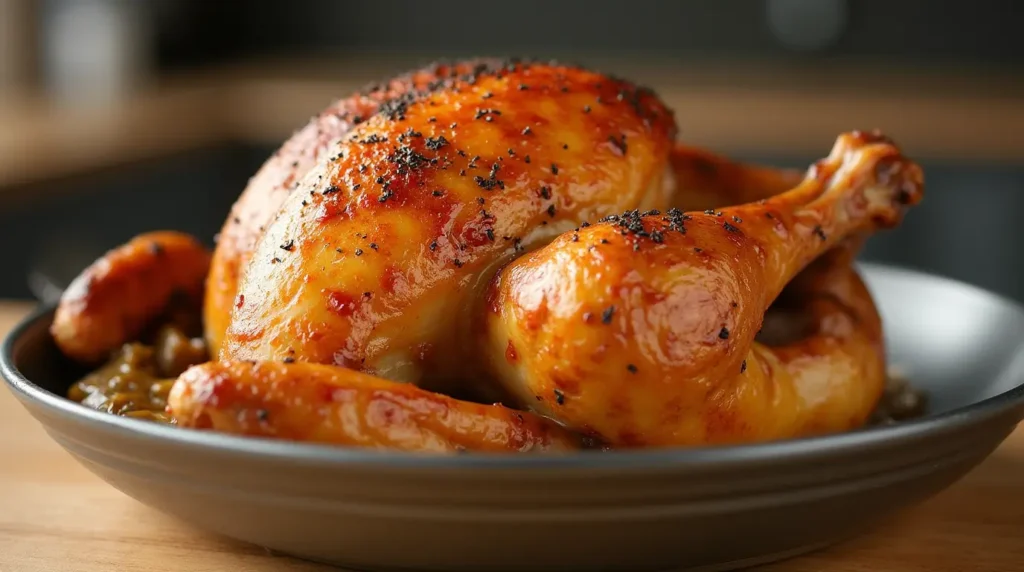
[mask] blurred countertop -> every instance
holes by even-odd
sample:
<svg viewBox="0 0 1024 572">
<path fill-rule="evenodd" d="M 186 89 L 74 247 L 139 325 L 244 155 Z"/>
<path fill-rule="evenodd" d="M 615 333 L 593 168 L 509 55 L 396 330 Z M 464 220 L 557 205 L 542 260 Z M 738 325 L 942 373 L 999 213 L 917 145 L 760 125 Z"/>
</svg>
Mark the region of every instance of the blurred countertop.
<svg viewBox="0 0 1024 572">
<path fill-rule="evenodd" d="M 827 153 L 837 133 L 847 130 L 880 128 L 899 142 L 907 154 L 914 158 L 1010 164 L 1024 159 L 1024 83 L 1019 75 L 967 69 L 905 69 L 848 64 L 789 65 L 726 62 L 683 65 L 623 59 L 604 61 L 598 67 L 653 87 L 675 112 L 683 140 L 723 151 L 778 156 L 820 156 Z M 38 96 L 25 95 L 0 101 L 0 200 L 15 185 L 57 178 L 179 152 L 232 142 L 274 146 L 334 99 L 344 96 L 369 83 L 420 63 L 400 57 L 311 58 L 256 61 L 166 77 L 116 105 L 100 108 L 61 107 Z"/>
</svg>

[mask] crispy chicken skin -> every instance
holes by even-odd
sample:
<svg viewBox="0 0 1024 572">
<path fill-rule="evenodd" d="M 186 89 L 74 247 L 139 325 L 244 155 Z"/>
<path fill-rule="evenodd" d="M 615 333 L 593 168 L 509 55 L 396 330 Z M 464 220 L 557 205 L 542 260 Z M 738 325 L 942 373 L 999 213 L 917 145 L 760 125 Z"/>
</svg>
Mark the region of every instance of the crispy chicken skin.
<svg viewBox="0 0 1024 572">
<path fill-rule="evenodd" d="M 843 260 L 830 262 L 836 273 L 812 273 L 802 290 L 834 292 L 839 305 L 826 305 L 806 296 L 804 309 L 818 325 L 816 336 L 775 350 L 754 343 L 765 312 L 789 281 L 813 260 L 845 240 L 898 223 L 905 208 L 921 199 L 922 173 L 887 140 L 875 134 L 853 133 L 840 137 L 828 158 L 818 162 L 799 186 L 770 200 L 702 213 L 630 213 L 562 235 L 546 247 L 513 261 L 496 277 L 491 296 L 486 347 L 496 378 L 515 399 L 514 404 L 554 418 L 617 447 L 685 445 L 776 439 L 855 427 L 868 417 L 884 387 L 878 321 L 867 296 Z M 861 310 L 853 320 L 841 311 L 847 307 Z"/>
<path fill-rule="evenodd" d="M 508 259 L 543 244 L 584 221 L 631 208 L 665 208 L 671 191 L 668 158 L 675 132 L 673 116 L 649 91 L 578 68 L 544 64 L 484 64 L 468 76 L 448 77 L 427 89 L 385 102 L 378 113 L 350 131 L 319 164 L 303 177 L 259 242 L 242 279 L 221 357 L 227 359 L 294 360 L 338 365 L 401 381 L 430 383 L 462 376 L 476 355 L 471 326 L 488 279 Z"/>
<path fill-rule="evenodd" d="M 441 394 L 334 366 L 307 363 L 212 362 L 190 368 L 177 380 L 168 400 L 179 425 L 256 436 L 364 447 L 423 452 L 456 452 L 466 450 L 485 452 L 538 452 L 580 449 L 581 438 L 548 419 L 503 407 L 460 401 Z"/>
<path fill-rule="evenodd" d="M 712 152 L 676 142 L 671 155 L 671 166 L 674 176 L 676 189 L 670 205 L 684 211 L 714 209 L 729 205 L 736 205 L 761 200 L 784 192 L 794 187 L 802 180 L 804 173 L 800 170 L 774 168 L 760 165 L 738 162 Z"/>
<path fill-rule="evenodd" d="M 301 177 L 332 151 L 336 143 L 352 129 L 378 112 L 381 105 L 414 91 L 430 89 L 434 84 L 448 80 L 454 74 L 460 76 L 471 74 L 482 66 L 494 67 L 496 62 L 478 60 L 437 65 L 399 76 L 386 82 L 368 87 L 358 93 L 335 102 L 295 133 L 265 163 L 253 177 L 234 205 L 221 230 L 207 284 L 204 320 L 207 341 L 213 356 L 218 356 L 235 301 L 240 276 L 250 258 L 258 240 L 277 213 L 287 196 L 297 189 Z"/>
<path fill-rule="evenodd" d="M 171 231 L 158 231 L 139 235 L 124 245 L 108 252 L 82 272 L 67 288 L 60 299 L 51 328 L 51 335 L 64 354 L 85 364 L 95 364 L 105 359 L 123 344 L 136 339 L 151 322 L 162 314 L 176 294 L 199 302 L 210 263 L 210 252 L 191 236 Z"/>
</svg>

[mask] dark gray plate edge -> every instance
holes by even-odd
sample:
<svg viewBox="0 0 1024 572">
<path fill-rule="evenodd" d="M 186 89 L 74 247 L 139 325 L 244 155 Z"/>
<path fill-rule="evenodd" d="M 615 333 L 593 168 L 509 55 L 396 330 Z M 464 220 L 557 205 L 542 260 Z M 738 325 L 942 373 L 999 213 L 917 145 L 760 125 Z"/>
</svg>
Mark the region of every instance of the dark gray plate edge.
<svg viewBox="0 0 1024 572">
<path fill-rule="evenodd" d="M 26 378 L 14 367 L 14 353 L 17 342 L 26 332 L 52 313 L 53 305 L 42 305 L 14 327 L 0 345 L 0 376 L 27 408 L 37 407 L 49 414 L 64 417 L 119 436 L 156 439 L 183 447 L 197 448 L 220 454 L 262 458 L 271 461 L 305 464 L 368 465 L 380 467 L 431 469 L 602 469 L 647 471 L 656 469 L 738 464 L 821 459 L 821 455 L 841 455 L 957 431 L 1013 412 L 1024 407 L 1024 379 L 1010 390 L 966 407 L 889 426 L 871 427 L 838 434 L 755 444 L 648 450 L 586 451 L 561 455 L 494 454 L 437 455 L 374 450 L 284 441 L 178 428 L 104 413 L 87 408 L 43 389 Z M 862 263 L 860 267 L 874 274 L 902 275 L 906 279 L 935 281 L 996 302 L 1024 316 L 1024 306 L 992 292 L 949 278 L 904 268 Z M 1019 410 L 1012 421 L 1020 421 Z"/>
</svg>

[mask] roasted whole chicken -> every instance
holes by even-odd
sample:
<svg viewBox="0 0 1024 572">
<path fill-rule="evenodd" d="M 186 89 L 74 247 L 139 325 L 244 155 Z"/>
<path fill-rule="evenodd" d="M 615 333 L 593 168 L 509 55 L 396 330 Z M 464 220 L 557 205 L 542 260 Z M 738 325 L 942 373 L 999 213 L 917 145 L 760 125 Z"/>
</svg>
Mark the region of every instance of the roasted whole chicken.
<svg viewBox="0 0 1024 572">
<path fill-rule="evenodd" d="M 880 132 L 853 132 L 840 135 L 830 153 L 804 173 L 743 164 L 677 142 L 674 114 L 650 90 L 584 69 L 545 62 L 474 61 L 438 65 L 374 86 L 332 105 L 286 142 L 253 178 L 228 217 L 212 256 L 195 239 L 172 232 L 147 233 L 104 256 L 79 276 L 59 304 L 51 331 L 58 346 L 71 358 L 94 366 L 146 333 L 176 299 L 202 306 L 204 336 L 211 360 L 172 373 L 165 415 L 180 426 L 255 436 L 411 451 L 538 451 L 707 445 L 793 438 L 853 429 L 866 423 L 884 390 L 886 365 L 879 314 L 852 263 L 863 241 L 879 229 L 891 228 L 922 198 L 923 172 Z"/>
</svg>

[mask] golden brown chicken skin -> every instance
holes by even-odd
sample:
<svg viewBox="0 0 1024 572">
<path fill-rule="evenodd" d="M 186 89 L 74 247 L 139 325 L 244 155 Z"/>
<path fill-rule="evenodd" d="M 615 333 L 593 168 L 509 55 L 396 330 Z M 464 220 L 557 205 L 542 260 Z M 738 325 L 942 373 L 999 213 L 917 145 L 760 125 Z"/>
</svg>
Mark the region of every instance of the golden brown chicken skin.
<svg viewBox="0 0 1024 572">
<path fill-rule="evenodd" d="M 466 76 L 482 68 L 500 66 L 496 61 L 475 60 L 446 64 L 438 64 L 400 76 L 383 83 L 370 86 L 351 96 L 336 101 L 290 137 L 266 162 L 252 178 L 234 205 L 220 233 L 206 289 L 204 320 L 207 341 L 213 356 L 218 356 L 234 305 L 240 276 L 261 236 L 280 208 L 288 194 L 297 189 L 300 178 L 330 152 L 336 143 L 354 127 L 376 114 L 382 104 L 412 91 L 425 90 L 454 76 Z"/>
<path fill-rule="evenodd" d="M 175 295 L 191 300 L 198 308 L 210 262 L 210 253 L 202 244 L 188 235 L 171 231 L 157 231 L 137 236 L 127 243 L 108 252 L 82 272 L 67 288 L 59 301 L 51 328 L 51 333 L 56 343 L 65 355 L 86 364 L 96 364 L 106 359 L 123 344 L 134 340 L 167 309 Z"/>
<path fill-rule="evenodd" d="M 753 343 L 767 309 L 789 281 L 817 257 L 850 238 L 898 223 L 905 208 L 921 199 L 921 169 L 903 157 L 891 142 L 877 134 L 853 133 L 840 137 L 829 157 L 817 163 L 800 186 L 769 200 L 705 213 L 631 213 L 563 235 L 544 248 L 513 261 L 495 278 L 486 346 L 496 377 L 520 405 L 619 447 L 686 445 L 777 439 L 857 426 L 868 416 L 882 390 L 880 359 L 879 346 L 868 297 L 863 305 L 868 313 L 859 330 L 843 338 L 818 304 L 806 308 L 820 324 L 820 335 L 814 343 L 773 350 Z M 830 373 L 814 370 L 837 365 Z"/>
<path fill-rule="evenodd" d="M 796 186 L 805 175 L 801 170 L 776 168 L 763 165 L 739 162 L 707 150 L 676 142 L 670 160 L 676 189 L 670 205 L 684 211 L 714 209 L 729 205 L 736 205 L 765 199 L 784 192 Z"/>
<path fill-rule="evenodd" d="M 245 435 L 363 447 L 422 452 L 552 452 L 581 448 L 581 439 L 550 420 L 502 407 L 459 401 L 443 395 L 334 366 L 304 363 L 213 362 L 189 368 L 176 382 L 169 397 L 169 407 L 179 425 Z"/>
<path fill-rule="evenodd" d="M 402 381 L 419 382 L 465 377 L 477 352 L 472 324 L 482 305 L 482 291 L 499 265 L 586 221 L 629 208 L 665 208 L 672 189 L 667 160 L 675 133 L 673 115 L 650 92 L 584 69 L 545 64 L 508 64 L 477 69 L 470 77 L 449 78 L 430 89 L 384 102 L 380 112 L 353 129 L 327 157 L 305 175 L 262 237 L 244 274 L 221 356 L 228 359 L 294 360 L 338 365 Z"/>
</svg>

